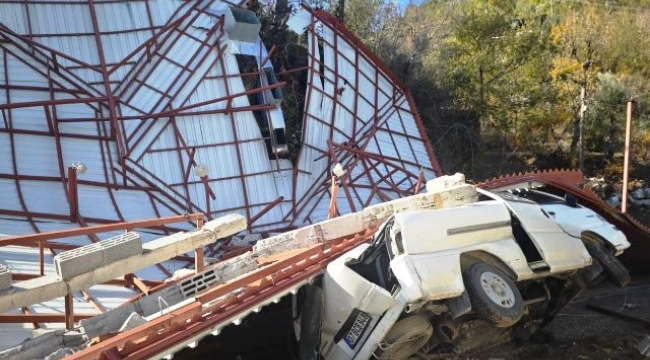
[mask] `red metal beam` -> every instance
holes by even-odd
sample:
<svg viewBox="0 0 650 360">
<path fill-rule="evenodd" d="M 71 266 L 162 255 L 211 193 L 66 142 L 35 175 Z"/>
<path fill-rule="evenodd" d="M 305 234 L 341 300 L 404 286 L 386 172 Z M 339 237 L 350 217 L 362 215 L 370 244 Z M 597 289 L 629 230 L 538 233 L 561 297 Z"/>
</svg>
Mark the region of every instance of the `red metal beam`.
<svg viewBox="0 0 650 360">
<path fill-rule="evenodd" d="M 62 238 L 101 233 L 120 230 L 152 227 L 171 223 L 189 221 L 195 221 L 200 214 L 187 214 L 154 219 L 143 220 L 117 223 L 81 228 L 53 231 L 29 235 L 5 237 L 0 239 L 0 246 L 15 245 L 21 245 Z"/>
<path fill-rule="evenodd" d="M 250 219 L 248 224 L 248 228 L 251 229 L 253 223 L 263 216 L 264 215 L 273 208 L 279 204 L 284 200 L 284 199 L 283 195 L 277 198 L 277 199 L 270 203 L 263 209 L 257 214 Z"/>
<path fill-rule="evenodd" d="M 180 12 L 183 6 L 182 5 L 177 7 L 173 14 L 169 17 L 170 21 L 161 28 L 156 33 L 152 31 L 152 37 L 136 48 L 119 62 L 113 65 L 109 72 L 110 75 L 133 58 L 144 49 L 144 58 L 148 57 L 150 52 L 150 47 L 159 46 L 158 41 L 164 34 L 166 37 L 171 36 L 169 30 L 176 27 L 184 21 L 190 12 L 188 11 L 177 18 L 178 13 Z M 122 89 L 127 79 L 132 79 L 136 77 L 133 73 L 139 74 L 138 73 L 135 66 L 131 68 L 122 81 L 115 89 Z M 147 14 L 150 24 L 152 24 L 152 20 L 149 7 L 149 2 L 145 1 L 147 9 Z M 196 2 L 192 7 L 193 8 L 200 3 Z M 135 61 L 137 63 L 142 61 Z M 176 19 L 172 21 L 171 19 Z"/>
<path fill-rule="evenodd" d="M 70 214 L 70 221 L 74 223 L 78 221 L 79 207 L 78 202 L 77 179 L 77 172 L 76 168 L 72 167 L 68 167 L 68 191 Z"/>
<path fill-rule="evenodd" d="M 24 64 L 50 81 L 54 82 L 61 88 L 65 88 L 74 87 L 82 93 L 89 97 L 94 96 L 98 94 L 91 94 L 92 87 L 77 75 L 69 71 L 64 74 L 56 61 L 56 51 L 43 46 L 34 46 L 32 41 L 25 37 L 12 32 L 0 23 L 0 41 L 2 37 L 8 40 L 6 42 L 11 43 L 23 54 L 31 58 L 31 62 L 23 59 L 3 45 L 1 40 L 0 45 L 5 51 L 11 54 Z M 2 34 L 2 31 L 7 32 L 19 40 L 28 44 L 31 48 L 26 48 L 17 42 L 9 39 L 6 35 Z M 55 73 L 64 80 L 63 84 L 50 76 L 51 72 Z M 31 63 L 32 62 L 40 64 L 47 69 L 46 73 Z M 39 50 L 38 47 L 43 48 L 50 52 L 51 56 L 46 55 Z M 75 91 L 73 95 L 79 97 Z"/>
<path fill-rule="evenodd" d="M 351 248 L 369 240 L 375 229 L 369 229 L 363 233 L 335 240 L 293 253 L 291 257 L 282 259 L 268 259 L 268 265 L 237 279 L 215 287 L 197 297 L 196 301 L 153 320 L 144 325 L 117 335 L 100 343 L 71 355 L 70 359 L 98 359 L 107 351 L 117 348 L 122 356 L 131 359 L 141 359 L 160 356 L 163 351 L 222 322 L 228 318 L 291 287 L 296 283 L 310 278 L 323 271 L 327 264 Z M 244 288 L 239 296 L 232 296 L 232 291 Z M 224 298 L 213 303 L 210 302 L 220 298 Z M 202 304 L 211 304 L 204 308 Z"/>
<path fill-rule="evenodd" d="M 64 321 L 66 325 L 66 329 L 70 331 L 74 329 L 74 320 L 75 316 L 73 310 L 74 312 L 74 297 L 69 292 L 65 297 L 65 312 Z"/>
<path fill-rule="evenodd" d="M 105 101 L 107 99 L 104 97 L 91 97 L 89 98 L 52 100 L 37 101 L 29 102 L 14 103 L 0 104 L 0 109 L 13 109 L 33 107 L 46 106 L 60 105 L 71 104 L 86 104 L 88 103 Z"/>
<path fill-rule="evenodd" d="M 96 13 L 94 0 L 88 0 L 88 2 L 97 50 L 100 63 L 101 72 L 103 79 L 105 94 L 108 101 L 108 108 L 111 120 L 112 128 L 111 126 L 112 133 L 111 135 L 116 138 L 119 157 L 120 162 L 123 163 L 123 157 L 126 156 L 126 150 L 123 137 L 118 124 L 118 116 L 110 82 L 110 76 L 108 72 L 99 26 Z"/>
<path fill-rule="evenodd" d="M 22 317 L 23 316 L 26 315 L 30 315 L 31 313 L 30 309 L 26 306 L 24 307 L 22 307 L 21 310 L 23 313 Z M 34 329 L 39 329 L 40 327 L 39 323 L 37 322 L 33 322 L 32 325 Z M 18 316 L 20 316 L 19 314 Z"/>
<path fill-rule="evenodd" d="M 43 323 L 63 323 L 67 322 L 65 314 L 50 314 L 28 313 L 23 314 L 15 315 L 0 314 L 0 323 L 36 323 L 34 324 Z M 79 320 L 91 318 L 98 315 L 96 314 L 74 314 L 74 319 Z"/>
<path fill-rule="evenodd" d="M 137 289 L 142 293 L 146 295 L 149 295 L 150 289 L 151 291 L 150 286 L 149 286 L 142 280 L 135 275 L 131 273 L 124 275 L 124 281 L 130 285 L 132 287 Z"/>
<path fill-rule="evenodd" d="M 345 38 L 352 43 L 355 48 L 374 64 L 394 83 L 400 88 L 408 100 L 410 108 L 421 136 L 425 139 L 427 138 L 427 133 L 424 127 L 416 105 L 408 89 L 402 81 L 392 73 L 383 61 L 375 54 L 357 37 L 350 31 L 337 19 L 323 10 L 317 10 L 312 12 L 322 21 L 329 24 L 334 31 L 340 33 Z M 442 175 L 444 174 L 433 151 L 430 141 L 423 141 L 431 162 L 431 165 L 436 175 Z M 303 8 L 312 11 L 309 7 L 303 4 Z"/>
<path fill-rule="evenodd" d="M 103 313 L 107 311 L 106 310 L 104 306 L 99 303 L 100 302 L 93 298 L 87 290 L 81 290 L 81 292 L 85 300 L 91 304 L 99 313 Z"/>
<path fill-rule="evenodd" d="M 9 136 L 10 151 L 12 164 L 12 171 L 16 174 L 18 173 L 17 154 L 14 134 L 10 131 Z M 24 198 L 20 182 L 16 178 L 14 182 L 16 187 L 18 199 L 23 210 L 28 211 L 25 199 Z M 6 83 L 9 84 L 10 78 L 7 52 L 5 51 L 3 56 L 4 64 L 4 75 Z M 13 128 L 13 117 L 11 111 L 7 111 L 8 115 L 5 119 L 5 122 L 9 129 Z M 39 230 L 32 217 L 27 217 L 28 222 L 34 231 L 39 231 Z M 6 91 L 6 100 L 7 104 L 11 103 L 11 95 L 8 89 Z"/>
</svg>

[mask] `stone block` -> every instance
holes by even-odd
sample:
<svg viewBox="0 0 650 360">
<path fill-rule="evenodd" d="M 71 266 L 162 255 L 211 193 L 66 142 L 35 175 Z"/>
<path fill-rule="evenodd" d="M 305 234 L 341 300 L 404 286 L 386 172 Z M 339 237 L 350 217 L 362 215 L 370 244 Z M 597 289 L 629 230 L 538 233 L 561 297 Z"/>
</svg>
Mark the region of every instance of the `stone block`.
<svg viewBox="0 0 650 360">
<path fill-rule="evenodd" d="M 193 297 L 209 289 L 209 288 L 228 281 L 257 269 L 257 263 L 253 256 L 253 252 L 248 252 L 239 256 L 216 263 L 213 267 L 191 277 L 183 280 L 179 282 L 178 287 L 184 299 Z"/>
<path fill-rule="evenodd" d="M 244 274 L 252 271 L 257 268 L 257 262 L 254 257 L 252 252 L 248 252 L 238 256 L 215 264 L 214 268 L 217 272 L 219 278 L 224 282 L 231 280 Z"/>
<path fill-rule="evenodd" d="M 434 179 L 427 181 L 426 188 L 427 192 L 435 192 L 449 188 L 461 184 L 465 184 L 465 177 L 462 173 L 457 173 L 453 175 L 447 175 L 438 177 Z"/>
<path fill-rule="evenodd" d="M 99 243 L 104 255 L 104 264 L 110 264 L 116 261 L 132 256 L 142 254 L 142 245 L 140 235 L 135 232 L 127 232 L 127 233 L 104 240 Z"/>
<path fill-rule="evenodd" d="M 7 265 L 1 264 L 0 265 L 0 291 L 4 290 L 12 286 L 12 276 L 10 270 Z"/>
<path fill-rule="evenodd" d="M 210 269 L 195 275 L 183 280 L 179 284 L 182 293 L 185 298 L 192 297 L 205 291 L 211 286 L 222 282 L 220 277 L 216 268 L 210 268 Z"/>
<path fill-rule="evenodd" d="M 298 234 L 303 234 L 303 231 L 294 230 L 289 232 L 284 233 L 258 241 L 253 247 L 253 253 L 258 257 L 268 256 L 273 254 L 296 248 L 299 245 L 296 240 Z"/>
<path fill-rule="evenodd" d="M 402 198 L 391 201 L 393 205 L 393 213 L 397 213 L 409 211 L 414 211 L 418 210 L 431 209 L 435 208 L 435 202 L 436 194 L 426 193 L 424 194 L 416 195 Z"/>
<path fill-rule="evenodd" d="M 441 192 L 440 195 L 442 207 L 444 208 L 460 206 L 478 201 L 478 194 L 475 187 L 472 185 L 460 185 L 453 188 L 448 191 Z"/>
<path fill-rule="evenodd" d="M 202 229 L 207 230 L 213 233 L 216 238 L 215 240 L 219 238 L 224 238 L 235 234 L 247 228 L 247 220 L 243 215 L 234 213 L 209 221 L 203 225 Z"/>
<path fill-rule="evenodd" d="M 43 359 L 52 353 L 54 349 L 62 348 L 62 336 L 65 330 L 56 330 L 34 338 L 27 339 L 18 345 L 0 352 L 0 359 L 22 360 Z"/>
<path fill-rule="evenodd" d="M 56 272 L 62 279 L 67 280 L 75 276 L 88 272 L 105 265 L 136 255 L 142 254 L 142 245 L 139 234 L 133 232 L 129 232 L 102 241 L 71 250 L 60 253 L 54 257 L 54 261 Z"/>
<path fill-rule="evenodd" d="M 315 225 L 315 227 L 320 227 L 320 232 L 322 237 L 322 241 L 329 241 L 363 231 L 364 229 L 364 225 L 362 213 L 358 212 L 355 212 L 321 222 Z"/>
<path fill-rule="evenodd" d="M 0 313 L 8 310 L 17 308 L 63 296 L 67 295 L 67 288 L 65 282 L 61 281 L 56 275 L 48 275 L 14 283 L 13 286 L 5 290 L 0 293 Z"/>
<path fill-rule="evenodd" d="M 364 223 L 364 227 L 368 228 L 370 227 L 377 226 L 394 213 L 393 210 L 393 202 L 386 202 L 367 207 L 362 210 L 362 218 Z"/>
<path fill-rule="evenodd" d="M 104 256 L 99 242 L 60 253 L 53 258 L 57 275 L 62 279 L 66 280 L 74 276 L 88 272 L 104 265 Z"/>
</svg>

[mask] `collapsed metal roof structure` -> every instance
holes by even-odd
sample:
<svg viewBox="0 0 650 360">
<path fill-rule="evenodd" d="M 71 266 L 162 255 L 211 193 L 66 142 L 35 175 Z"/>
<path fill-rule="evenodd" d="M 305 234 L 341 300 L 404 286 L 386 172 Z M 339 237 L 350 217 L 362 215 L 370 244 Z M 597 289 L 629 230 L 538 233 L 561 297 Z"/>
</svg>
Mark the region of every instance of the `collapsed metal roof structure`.
<svg viewBox="0 0 650 360">
<path fill-rule="evenodd" d="M 246 35 L 232 15 L 231 7 L 219 1 L 183 1 L 143 0 L 119 1 L 0 1 L 0 112 L 0 138 L 5 151 L 0 167 L 2 233 L 22 234 L 75 226 L 149 218 L 202 211 L 208 219 L 230 212 L 242 213 L 256 231 L 303 225 L 325 217 L 328 204 L 329 172 L 337 162 L 348 172 L 343 178 L 343 212 L 412 193 L 422 169 L 429 180 L 440 171 L 409 93 L 371 53 L 335 20 L 321 12 L 300 12 L 310 49 L 301 149 L 295 164 L 282 157 L 286 140 L 279 88 L 284 84 L 277 81 L 266 49 L 256 32 Z M 244 55 L 256 58 L 258 72 L 241 75 L 236 57 Z M 260 86 L 246 90 L 243 79 L 253 77 Z M 73 165 L 84 173 L 67 171 Z M 254 23 L 243 22 L 254 29 Z"/>
<path fill-rule="evenodd" d="M 307 41 L 307 80 L 299 152 L 295 161 L 288 160 L 282 94 L 283 74 L 272 69 L 273 49 L 267 50 L 259 35 L 260 23 L 253 13 L 233 3 L 219 1 L 143 0 L 119 1 L 106 0 L 0 1 L 0 193 L 0 234 L 21 235 L 125 222 L 145 229 L 142 240 L 192 227 L 198 218 L 190 222 L 178 215 L 200 213 L 208 220 L 233 212 L 245 216 L 249 233 L 278 232 L 325 220 L 331 198 L 331 170 L 339 163 L 344 174 L 338 177 L 342 190 L 337 194 L 340 214 L 417 192 L 423 180 L 435 178 L 441 171 L 408 90 L 352 33 L 325 12 L 303 8 L 286 24 Z M 51 259 L 58 253 L 100 240 L 91 230 L 57 241 L 4 246 L 0 253 L 16 282 L 52 272 Z M 133 292 L 112 290 L 127 285 L 142 291 L 195 261 L 191 252 L 111 283 L 107 289 L 95 287 L 82 293 L 82 306 L 88 316 L 116 307 Z M 60 322 L 71 306 L 72 298 L 16 309 L 4 318 L 5 323 Z M 241 58 L 252 59 L 257 71 L 242 72 Z M 133 223 L 138 219 L 168 219 Z M 120 234 L 113 228 L 106 236 Z M 184 224 L 168 225 L 180 219 Z"/>
<path fill-rule="evenodd" d="M 419 192 L 423 181 L 442 174 L 408 91 L 372 53 L 338 21 L 322 11 L 302 7 L 286 24 L 307 43 L 307 68 L 282 70 L 308 72 L 299 152 L 295 161 L 288 160 L 282 96 L 283 73 L 273 70 L 273 49 L 267 50 L 259 36 L 260 23 L 252 13 L 233 3 L 210 0 L 82 0 L 0 0 L 0 212 L 0 234 L 19 235 L 0 239 L 0 308 L 12 310 L 0 314 L 0 356 L 29 358 L 75 348 L 74 358 L 154 358 L 172 354 L 231 324 L 294 291 L 315 278 L 334 257 L 370 238 L 381 217 L 399 209 L 448 206 L 468 200 L 465 193 L 423 194 L 403 200 L 392 200 Z M 481 184 L 485 188 L 507 187 L 524 182 L 537 182 L 573 193 L 625 230 L 632 241 L 647 237 L 648 231 L 623 215 L 604 209 L 596 198 L 572 187 L 583 178 L 581 173 L 548 172 L 500 178 Z M 246 224 L 244 233 L 258 241 L 261 233 L 282 233 L 258 242 L 255 248 L 235 246 L 232 259 L 214 262 L 228 240 L 215 243 L 216 233 L 201 231 L 176 233 L 235 212 Z M 105 251 L 98 235 L 120 238 L 142 247 L 112 252 L 112 260 L 93 255 L 77 258 L 98 261 L 66 275 L 60 262 L 53 267 L 55 255 L 78 250 Z M 77 320 L 85 332 L 51 333 L 14 347 L 38 328 L 74 328 Z M 333 195 L 340 214 L 356 213 L 325 222 Z M 161 282 L 176 270 L 195 265 L 177 281 Z M 255 72 L 242 65 L 242 57 L 255 64 Z M 150 319 L 131 320 L 134 312 Z M 337 177 L 342 191 L 332 192 Z M 138 228 L 139 235 L 119 235 Z M 336 178 L 329 174 L 339 164 Z"/>
</svg>

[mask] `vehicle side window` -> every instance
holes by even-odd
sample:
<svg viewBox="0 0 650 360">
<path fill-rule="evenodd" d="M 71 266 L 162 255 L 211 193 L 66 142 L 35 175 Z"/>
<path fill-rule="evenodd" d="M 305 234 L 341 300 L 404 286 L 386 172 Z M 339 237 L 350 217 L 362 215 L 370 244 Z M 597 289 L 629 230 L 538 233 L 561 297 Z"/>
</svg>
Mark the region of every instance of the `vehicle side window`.
<svg viewBox="0 0 650 360">
<path fill-rule="evenodd" d="M 517 190 L 512 193 L 520 197 L 525 198 L 534 202 L 541 205 L 548 204 L 559 204 L 568 205 L 567 202 L 563 199 L 540 192 L 536 191 L 530 191 L 523 189 L 525 190 Z"/>
</svg>

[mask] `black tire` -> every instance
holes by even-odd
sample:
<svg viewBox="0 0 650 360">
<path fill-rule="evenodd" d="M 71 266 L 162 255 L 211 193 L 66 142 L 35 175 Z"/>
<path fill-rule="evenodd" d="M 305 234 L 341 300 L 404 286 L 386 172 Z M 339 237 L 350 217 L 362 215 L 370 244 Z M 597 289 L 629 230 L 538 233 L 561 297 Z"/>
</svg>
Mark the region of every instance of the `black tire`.
<svg viewBox="0 0 650 360">
<path fill-rule="evenodd" d="M 421 315 L 413 315 L 400 320 L 393 326 L 380 344 L 381 353 L 374 356 L 378 359 L 404 359 L 408 358 L 415 353 L 426 344 L 433 333 L 433 327 L 426 317 Z"/>
<path fill-rule="evenodd" d="M 615 255 L 601 243 L 597 241 L 589 240 L 584 243 L 589 253 L 595 261 L 597 261 L 603 268 L 609 280 L 618 286 L 623 287 L 627 286 L 631 281 L 631 276 L 623 264 L 618 260 Z"/>
<path fill-rule="evenodd" d="M 475 262 L 462 272 L 465 286 L 471 301 L 473 311 L 480 317 L 487 322 L 497 327 L 508 327 L 513 325 L 519 321 L 523 315 L 525 306 L 524 301 L 520 293 L 513 280 L 501 270 L 493 266 L 480 262 Z"/>
</svg>

